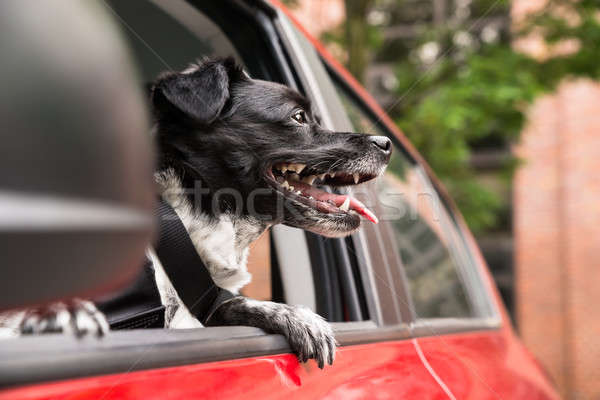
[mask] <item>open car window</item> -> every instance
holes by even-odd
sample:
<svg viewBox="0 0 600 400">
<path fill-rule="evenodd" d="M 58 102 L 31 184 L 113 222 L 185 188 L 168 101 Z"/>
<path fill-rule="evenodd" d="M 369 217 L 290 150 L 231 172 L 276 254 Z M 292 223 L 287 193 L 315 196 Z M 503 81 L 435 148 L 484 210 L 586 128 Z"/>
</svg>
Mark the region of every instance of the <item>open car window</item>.
<svg viewBox="0 0 600 400">
<path fill-rule="evenodd" d="M 299 83 L 286 72 L 287 65 L 266 41 L 279 42 L 257 30 L 257 23 L 248 23 L 249 15 L 244 14 L 243 7 L 233 8 L 224 16 L 223 7 L 211 2 L 191 1 L 136 0 L 125 2 L 113 0 L 108 3 L 120 22 L 141 69 L 144 82 L 150 81 L 164 70 L 185 68 L 194 58 L 234 56 L 245 68 L 252 77 L 294 85 Z M 276 226 L 251 245 L 247 268 L 253 276 L 252 282 L 241 290 L 241 294 L 259 300 L 268 300 L 306 306 L 332 322 L 365 320 L 368 316 L 363 299 L 359 300 L 356 294 L 363 289 L 356 285 L 356 272 L 339 243 L 335 246 L 323 238 L 294 228 Z M 302 85 L 298 85 L 301 91 L 305 89 Z"/>
<path fill-rule="evenodd" d="M 128 1 L 108 0 L 107 5 L 120 23 L 120 27 L 134 55 L 141 73 L 142 84 L 152 81 L 162 72 L 169 70 L 183 70 L 192 62 L 207 57 L 233 57 L 255 78 L 282 81 L 276 67 L 277 63 L 266 48 L 263 37 L 253 24 L 243 20 L 248 18 L 240 10 L 231 9 L 231 13 L 224 17 L 222 7 L 219 9 L 209 2 L 189 2 L 181 0 L 134 0 Z M 253 277 L 251 283 L 242 289 L 241 294 L 259 300 L 270 300 L 280 302 L 287 302 L 272 233 L 268 230 L 251 246 L 248 262 L 248 269 Z M 298 296 L 293 293 L 288 293 L 292 304 L 302 304 L 314 309 L 316 303 L 308 295 Z M 312 293 L 312 281 L 305 281 L 303 293 Z"/>
</svg>

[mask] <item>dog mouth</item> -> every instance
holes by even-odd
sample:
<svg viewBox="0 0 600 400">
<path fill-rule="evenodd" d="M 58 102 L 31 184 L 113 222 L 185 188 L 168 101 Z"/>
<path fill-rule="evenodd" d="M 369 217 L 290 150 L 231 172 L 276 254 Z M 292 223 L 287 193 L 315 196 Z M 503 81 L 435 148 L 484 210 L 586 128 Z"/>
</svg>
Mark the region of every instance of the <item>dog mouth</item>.
<svg viewBox="0 0 600 400">
<path fill-rule="evenodd" d="M 344 214 L 348 215 L 357 214 L 376 224 L 378 220 L 374 213 L 358 200 L 348 195 L 329 193 L 323 186 L 334 187 L 343 187 L 357 185 L 373 179 L 379 174 L 354 172 L 341 170 L 333 170 L 321 171 L 301 163 L 275 163 L 266 173 L 272 186 L 286 197 L 324 214 Z"/>
</svg>

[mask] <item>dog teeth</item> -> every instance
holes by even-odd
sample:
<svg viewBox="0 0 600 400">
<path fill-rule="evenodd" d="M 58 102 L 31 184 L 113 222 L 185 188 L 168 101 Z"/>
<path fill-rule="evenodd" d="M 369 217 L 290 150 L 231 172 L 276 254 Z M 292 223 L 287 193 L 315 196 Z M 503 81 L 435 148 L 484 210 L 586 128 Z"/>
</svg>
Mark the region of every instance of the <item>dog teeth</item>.
<svg viewBox="0 0 600 400">
<path fill-rule="evenodd" d="M 322 173 L 324 174 L 318 175 L 318 176 L 320 180 L 324 180 L 327 175 L 327 173 Z"/>
<path fill-rule="evenodd" d="M 360 179 L 360 175 L 358 173 L 354 173 L 353 176 L 355 185 L 356 183 L 357 185 Z"/>
<path fill-rule="evenodd" d="M 299 175 L 295 173 L 291 173 L 290 175 L 289 173 L 289 178 L 296 181 L 300 181 L 301 179 Z"/>
<path fill-rule="evenodd" d="M 297 163 L 291 163 L 287 164 L 279 164 L 275 165 L 275 168 L 279 170 L 283 173 L 285 173 L 288 171 L 293 171 L 299 174 L 303 171 L 306 166 L 305 164 Z"/>
<path fill-rule="evenodd" d="M 289 185 L 288 182 L 284 180 L 282 184 L 281 184 L 284 188 L 289 189 Z"/>
<path fill-rule="evenodd" d="M 330 175 L 328 176 L 332 178 L 336 176 L 336 173 L 335 172 L 331 172 L 327 174 Z"/>
<path fill-rule="evenodd" d="M 297 195 L 301 195 L 302 194 L 300 190 L 299 190 L 295 192 Z"/>
<path fill-rule="evenodd" d="M 343 203 L 339 208 L 343 211 L 348 211 L 349 209 L 350 202 L 350 198 L 348 197 L 346 197 L 344 202 Z"/>
<path fill-rule="evenodd" d="M 297 163 L 299 164 L 290 164 L 294 166 L 294 169 L 299 175 L 302 171 L 306 166 L 305 164 L 301 164 Z"/>
<path fill-rule="evenodd" d="M 316 178 L 313 174 L 302 179 L 302 181 L 310 185 L 312 185 L 312 184 Z"/>
<path fill-rule="evenodd" d="M 289 190 L 294 191 L 294 186 L 290 185 L 289 186 Z"/>
</svg>

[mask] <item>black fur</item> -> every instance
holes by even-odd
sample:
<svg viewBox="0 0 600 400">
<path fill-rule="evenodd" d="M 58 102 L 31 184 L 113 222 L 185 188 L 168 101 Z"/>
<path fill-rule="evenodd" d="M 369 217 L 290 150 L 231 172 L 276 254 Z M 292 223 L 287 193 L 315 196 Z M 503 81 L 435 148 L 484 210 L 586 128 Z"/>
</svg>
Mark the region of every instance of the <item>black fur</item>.
<svg viewBox="0 0 600 400">
<path fill-rule="evenodd" d="M 242 297 L 237 297 L 219 307 L 207 322 L 207 326 L 228 326 L 243 325 L 259 327 L 269 333 L 275 333 L 282 334 L 288 341 L 290 346 L 301 362 L 305 362 L 310 359 L 315 359 L 319 368 L 323 368 L 325 364 L 332 364 L 335 357 L 336 342 L 330 325 L 323 319 L 305 307 L 274 303 L 253 301 Z M 304 314 L 305 318 L 299 317 Z"/>
<path fill-rule="evenodd" d="M 295 196 L 289 196 L 269 177 L 268 172 L 278 162 L 307 164 L 304 174 L 320 174 L 333 171 L 358 172 L 368 179 L 377 176 L 389 161 L 389 153 L 374 145 L 372 137 L 364 134 L 328 131 L 320 126 L 307 99 L 295 91 L 283 85 L 248 78 L 231 59 L 204 61 L 185 73 L 170 73 L 159 78 L 153 87 L 152 96 L 155 117 L 158 124 L 159 170 L 173 169 L 181 179 L 193 204 L 207 214 L 226 212 L 257 215 L 267 223 L 283 223 L 327 235 L 336 236 L 349 233 L 358 228 L 361 218 L 355 213 L 322 213 L 308 206 Z M 219 196 L 212 208 L 213 197 L 216 192 L 232 189 L 239 193 L 244 202 L 240 205 L 231 194 Z M 298 109 L 306 112 L 307 124 L 299 124 L 291 118 Z M 251 197 L 255 200 L 251 208 L 246 200 Z"/>
</svg>

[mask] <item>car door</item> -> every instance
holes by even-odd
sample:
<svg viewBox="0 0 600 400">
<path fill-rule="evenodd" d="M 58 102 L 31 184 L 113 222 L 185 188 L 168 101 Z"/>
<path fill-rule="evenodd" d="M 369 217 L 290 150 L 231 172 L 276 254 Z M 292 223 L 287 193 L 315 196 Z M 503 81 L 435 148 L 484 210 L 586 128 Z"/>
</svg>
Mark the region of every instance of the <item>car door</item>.
<svg viewBox="0 0 600 400">
<path fill-rule="evenodd" d="M 428 399 L 445 398 L 444 390 L 423 364 L 409 336 L 410 332 L 399 297 L 389 255 L 370 250 L 362 234 L 346 239 L 329 240 L 291 228 L 277 227 L 268 235 L 266 256 L 254 261 L 259 265 L 268 265 L 268 294 L 255 287 L 255 292 L 266 298 L 311 307 L 333 323 L 340 346 L 334 365 L 321 370 L 312 361 L 301 365 L 291 353 L 283 337 L 247 327 L 217 327 L 182 330 L 149 329 L 112 332 L 103 338 L 87 337 L 78 339 L 64 335 L 46 335 L 17 338 L 0 342 L 0 399 L 42 399 L 65 398 L 87 399 L 192 398 L 403 398 Z M 282 82 L 303 91 L 312 98 L 326 125 L 333 128 L 340 126 L 309 86 L 311 64 L 298 64 L 306 52 L 315 59 L 314 48 L 291 46 L 290 25 L 283 15 L 265 3 L 236 1 L 211 2 L 174 0 L 136 0 L 127 2 L 109 1 L 103 3 L 114 16 L 135 54 L 140 71 L 140 86 L 145 84 L 163 70 L 184 68 L 194 58 L 206 55 L 233 55 L 254 77 Z"/>
</svg>

